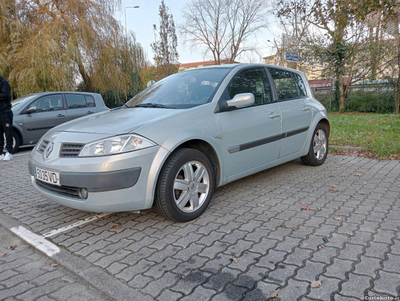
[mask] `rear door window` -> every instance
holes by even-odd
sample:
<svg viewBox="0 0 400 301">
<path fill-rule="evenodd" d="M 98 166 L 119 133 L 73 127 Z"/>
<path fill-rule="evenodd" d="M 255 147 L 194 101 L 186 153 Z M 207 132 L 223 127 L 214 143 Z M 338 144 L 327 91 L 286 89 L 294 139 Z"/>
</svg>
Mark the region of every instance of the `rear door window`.
<svg viewBox="0 0 400 301">
<path fill-rule="evenodd" d="M 297 73 L 292 73 L 295 81 L 295 83 L 298 89 L 299 95 L 299 97 L 304 97 L 308 94 L 306 94 L 306 90 L 305 85 L 300 75 L 296 74 Z"/>
<path fill-rule="evenodd" d="M 89 106 L 86 100 L 85 95 L 81 94 L 65 94 L 67 102 L 68 109 L 82 108 L 86 108 L 89 107 Z"/>
<path fill-rule="evenodd" d="M 89 95 L 85 95 L 85 99 L 88 107 L 94 107 L 96 106 L 95 101 L 93 97 L 94 96 Z"/>
<path fill-rule="evenodd" d="M 280 100 L 287 100 L 292 99 L 299 98 L 299 91 L 298 91 L 296 83 L 293 76 L 294 74 L 291 72 L 284 70 L 272 68 L 269 69 L 269 70 L 274 81 L 277 91 L 279 101 Z"/>
</svg>

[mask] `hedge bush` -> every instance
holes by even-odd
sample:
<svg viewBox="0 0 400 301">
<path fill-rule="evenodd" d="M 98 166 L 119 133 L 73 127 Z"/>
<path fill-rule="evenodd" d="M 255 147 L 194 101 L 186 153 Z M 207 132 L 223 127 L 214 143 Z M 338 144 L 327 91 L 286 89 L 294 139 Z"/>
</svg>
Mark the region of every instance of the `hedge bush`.
<svg viewBox="0 0 400 301">
<path fill-rule="evenodd" d="M 394 100 L 394 91 L 370 91 L 354 90 L 349 92 L 345 105 L 345 112 L 360 112 L 383 113 L 394 113 L 395 109 Z M 329 92 L 330 93 L 315 93 L 315 97 L 326 107 L 328 111 L 331 111 L 331 100 L 332 102 L 334 97 L 333 93 Z"/>
</svg>

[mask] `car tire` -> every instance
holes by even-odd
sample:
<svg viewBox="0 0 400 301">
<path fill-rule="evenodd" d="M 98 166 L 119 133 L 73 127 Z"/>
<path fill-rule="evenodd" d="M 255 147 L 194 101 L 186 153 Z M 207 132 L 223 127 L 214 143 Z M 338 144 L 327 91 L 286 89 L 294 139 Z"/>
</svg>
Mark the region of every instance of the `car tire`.
<svg viewBox="0 0 400 301">
<path fill-rule="evenodd" d="M 19 135 L 14 131 L 13 132 L 13 147 L 12 152 L 13 154 L 17 152 L 19 150 L 20 144 L 21 143 Z"/>
<path fill-rule="evenodd" d="M 313 134 L 310 145 L 308 155 L 301 157 L 302 162 L 307 165 L 313 166 L 317 166 L 322 165 L 325 161 L 328 153 L 329 143 L 328 137 L 328 133 L 327 129 L 325 125 L 320 122 L 316 127 Z"/>
<path fill-rule="evenodd" d="M 20 146 L 20 139 L 18 135 L 14 130 L 13 133 L 13 147 L 12 152 L 13 154 L 17 152 Z M 3 136 L 4 140 L 3 152 L 6 152 L 6 139 L 5 135 Z"/>
<path fill-rule="evenodd" d="M 180 222 L 186 222 L 195 219 L 204 213 L 210 202 L 214 188 L 214 176 L 212 166 L 209 160 L 205 154 L 195 149 L 182 148 L 177 150 L 168 160 L 162 169 L 157 186 L 156 199 L 156 207 L 160 214 L 169 219 Z"/>
</svg>

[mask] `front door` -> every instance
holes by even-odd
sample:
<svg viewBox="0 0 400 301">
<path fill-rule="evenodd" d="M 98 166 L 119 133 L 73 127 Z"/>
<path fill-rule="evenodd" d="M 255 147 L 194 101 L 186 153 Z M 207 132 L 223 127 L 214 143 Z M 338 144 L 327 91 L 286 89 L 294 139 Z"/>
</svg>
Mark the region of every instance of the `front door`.
<svg viewBox="0 0 400 301">
<path fill-rule="evenodd" d="M 27 139 L 26 144 L 33 144 L 37 142 L 48 130 L 58 125 L 67 121 L 66 114 L 66 110 L 64 110 L 63 99 L 62 94 L 51 94 L 39 98 L 32 102 L 24 111 L 27 111 L 29 108 L 34 110 L 30 113 L 23 113 L 23 126 L 27 134 Z"/>
<path fill-rule="evenodd" d="M 280 147 L 281 129 L 281 116 L 278 104 L 273 101 L 271 87 L 265 69 L 262 67 L 246 69 L 238 72 L 232 80 L 224 92 L 221 101 L 232 99 L 235 95 L 243 93 L 252 93 L 255 97 L 255 104 L 249 107 L 227 111 L 223 111 L 216 114 L 216 118 L 221 122 L 223 133 L 221 142 L 224 153 L 224 169 L 228 181 L 230 181 L 250 173 L 256 169 L 267 163 L 278 159 Z"/>
</svg>

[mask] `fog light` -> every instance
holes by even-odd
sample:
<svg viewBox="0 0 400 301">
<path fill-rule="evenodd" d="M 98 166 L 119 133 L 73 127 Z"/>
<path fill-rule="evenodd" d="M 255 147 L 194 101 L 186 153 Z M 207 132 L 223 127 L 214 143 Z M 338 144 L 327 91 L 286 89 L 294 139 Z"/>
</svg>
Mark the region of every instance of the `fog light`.
<svg viewBox="0 0 400 301">
<path fill-rule="evenodd" d="M 88 197 L 88 190 L 85 188 L 80 188 L 79 191 L 79 196 L 84 199 L 87 199 Z"/>
</svg>

